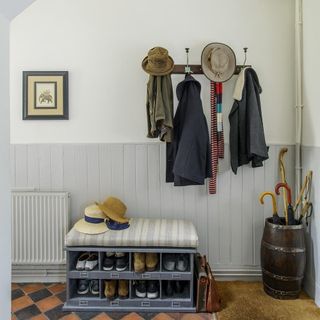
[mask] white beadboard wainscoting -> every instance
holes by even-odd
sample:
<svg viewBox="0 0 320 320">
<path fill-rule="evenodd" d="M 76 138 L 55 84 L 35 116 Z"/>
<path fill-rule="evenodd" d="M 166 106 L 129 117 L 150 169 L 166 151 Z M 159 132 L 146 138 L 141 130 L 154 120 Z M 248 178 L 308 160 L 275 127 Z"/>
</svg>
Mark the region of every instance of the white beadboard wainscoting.
<svg viewBox="0 0 320 320">
<path fill-rule="evenodd" d="M 264 207 L 259 203 L 258 196 L 262 191 L 274 189 L 274 185 L 278 182 L 278 153 L 283 145 L 271 145 L 269 151 L 270 158 L 263 167 L 253 169 L 247 166 L 240 168 L 237 175 L 233 174 L 229 167 L 230 158 L 228 145 L 225 146 L 226 154 L 225 159 L 219 161 L 218 190 L 217 195 L 209 195 L 207 186 L 174 187 L 170 184 L 165 183 L 165 172 L 166 162 L 165 145 L 161 143 L 127 144 L 108 144 L 15 144 L 11 146 L 12 167 L 12 188 L 17 189 L 29 189 L 71 192 L 71 219 L 73 223 L 82 216 L 86 205 L 111 195 L 118 197 L 126 203 L 129 217 L 156 217 L 189 219 L 193 221 L 197 228 L 200 240 L 199 252 L 207 254 L 217 276 L 231 278 L 247 278 L 260 276 L 260 245 L 265 217 L 271 216 L 271 202 L 268 198 Z M 293 188 L 294 171 L 294 146 L 289 145 L 286 157 L 288 181 Z"/>
<path fill-rule="evenodd" d="M 302 154 L 303 172 L 305 175 L 308 170 L 313 170 L 313 177 L 311 193 L 311 201 L 313 204 L 313 214 L 309 221 L 309 223 L 305 230 L 307 249 L 307 262 L 304 283 L 304 288 L 309 295 L 314 298 L 317 305 L 320 306 L 320 249 L 318 244 L 320 243 L 320 224 L 319 211 L 320 201 L 318 197 L 319 193 L 320 185 L 319 166 L 320 168 L 320 147 L 302 146 Z"/>
</svg>

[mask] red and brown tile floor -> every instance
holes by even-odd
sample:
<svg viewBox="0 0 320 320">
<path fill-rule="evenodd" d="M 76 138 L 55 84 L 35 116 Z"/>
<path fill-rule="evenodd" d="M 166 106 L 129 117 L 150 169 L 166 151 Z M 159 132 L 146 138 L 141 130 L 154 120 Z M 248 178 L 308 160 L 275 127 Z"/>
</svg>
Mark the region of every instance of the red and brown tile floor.
<svg viewBox="0 0 320 320">
<path fill-rule="evenodd" d="M 158 314 L 144 313 L 139 314 L 135 313 L 124 313 L 84 312 L 63 312 L 62 307 L 65 300 L 66 293 L 65 284 L 44 284 L 40 283 L 20 284 L 12 283 L 12 319 L 19 320 L 56 320 L 60 319 L 67 320 L 90 320 L 88 319 L 97 320 L 162 320 L 212 320 L 212 315 L 208 314 L 196 314 L 162 313 Z"/>
</svg>

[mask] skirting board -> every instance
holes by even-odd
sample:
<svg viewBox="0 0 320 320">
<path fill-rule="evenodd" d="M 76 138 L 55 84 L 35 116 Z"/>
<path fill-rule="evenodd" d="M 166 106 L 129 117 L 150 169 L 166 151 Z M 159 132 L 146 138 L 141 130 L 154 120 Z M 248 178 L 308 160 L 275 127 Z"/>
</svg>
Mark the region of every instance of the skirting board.
<svg viewBox="0 0 320 320">
<path fill-rule="evenodd" d="M 12 265 L 12 282 L 17 283 L 42 282 L 40 283 L 66 282 L 66 266 L 64 265 Z"/>
<path fill-rule="evenodd" d="M 65 265 L 55 266 L 24 266 L 20 265 L 18 266 L 12 266 L 12 282 L 20 283 L 33 282 L 66 282 L 66 269 Z M 214 274 L 217 281 L 261 281 L 261 270 L 256 268 L 252 269 L 214 269 Z"/>
<path fill-rule="evenodd" d="M 261 269 L 256 268 L 240 269 L 229 269 L 225 268 L 227 269 L 213 269 L 214 276 L 217 281 L 260 281 L 262 280 Z"/>
</svg>

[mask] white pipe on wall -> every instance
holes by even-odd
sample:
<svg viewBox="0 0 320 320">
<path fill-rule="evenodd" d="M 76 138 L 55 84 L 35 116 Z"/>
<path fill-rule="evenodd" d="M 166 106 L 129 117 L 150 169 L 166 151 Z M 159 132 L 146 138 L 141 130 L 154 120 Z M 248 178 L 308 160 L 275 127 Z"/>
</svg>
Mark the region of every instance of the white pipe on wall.
<svg viewBox="0 0 320 320">
<path fill-rule="evenodd" d="M 302 12 L 302 0 L 296 0 L 295 3 L 295 75 L 296 89 L 295 87 L 296 95 L 296 127 L 295 150 L 295 192 L 297 196 L 301 187 L 302 174 L 301 153 L 302 131 L 302 117 L 303 103 L 302 72 L 303 65 L 302 60 L 303 43 L 302 34 L 303 23 Z"/>
</svg>

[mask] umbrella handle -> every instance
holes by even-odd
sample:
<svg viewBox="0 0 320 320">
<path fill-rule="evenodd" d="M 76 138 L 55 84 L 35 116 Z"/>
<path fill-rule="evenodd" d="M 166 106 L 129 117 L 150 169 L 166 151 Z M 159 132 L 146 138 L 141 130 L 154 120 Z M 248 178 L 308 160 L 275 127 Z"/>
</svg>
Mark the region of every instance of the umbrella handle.
<svg viewBox="0 0 320 320">
<path fill-rule="evenodd" d="M 279 195 L 280 193 L 279 189 L 281 188 L 285 188 L 287 190 L 287 194 L 288 204 L 291 205 L 291 190 L 289 186 L 288 185 L 288 184 L 280 182 L 276 185 L 275 190 L 276 194 Z"/>
<path fill-rule="evenodd" d="M 268 195 L 272 198 L 273 214 L 275 215 L 277 212 L 276 200 L 275 195 L 273 192 L 263 192 L 262 194 L 261 192 L 259 199 L 261 204 L 264 204 L 264 197 Z"/>
</svg>

